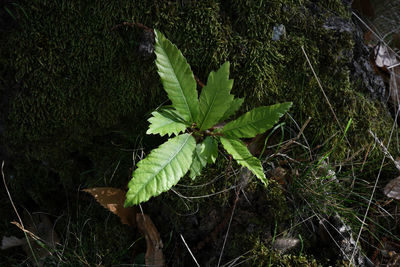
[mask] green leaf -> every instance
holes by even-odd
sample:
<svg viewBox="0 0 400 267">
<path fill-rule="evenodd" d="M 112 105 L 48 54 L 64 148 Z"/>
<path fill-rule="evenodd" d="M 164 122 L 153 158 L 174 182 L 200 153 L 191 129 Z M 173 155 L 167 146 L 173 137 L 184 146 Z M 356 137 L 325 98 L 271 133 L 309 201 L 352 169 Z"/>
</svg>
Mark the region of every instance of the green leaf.
<svg viewBox="0 0 400 267">
<path fill-rule="evenodd" d="M 216 159 L 218 155 L 218 146 L 217 141 L 213 138 L 208 136 L 208 137 L 205 138 L 203 142 L 205 145 L 204 154 L 207 159 L 207 162 L 210 163 L 215 163 Z"/>
<path fill-rule="evenodd" d="M 201 174 L 201 170 L 206 166 L 207 162 L 207 160 L 202 153 L 204 151 L 205 147 L 204 143 L 200 143 L 202 144 L 197 144 L 196 148 L 193 154 L 193 159 L 192 163 L 190 167 L 190 175 L 189 175 L 192 180 L 194 180 L 196 176 L 200 175 Z"/>
<path fill-rule="evenodd" d="M 225 136 L 229 138 L 250 138 L 255 136 L 260 133 L 262 133 L 271 128 L 287 110 L 291 107 L 292 103 L 290 102 L 284 102 L 286 103 L 277 104 L 269 106 L 264 106 L 256 108 L 246 113 L 235 120 L 226 124 L 221 132 Z"/>
<path fill-rule="evenodd" d="M 221 121 L 223 121 L 227 119 L 231 116 L 235 114 L 240 108 L 244 101 L 244 98 L 234 98 L 231 104 L 225 113 L 220 120 Z"/>
<path fill-rule="evenodd" d="M 147 157 L 139 162 L 131 180 L 128 185 L 129 189 L 126 196 L 125 206 L 129 206 L 136 205 L 162 193 L 168 190 L 173 186 L 186 174 L 190 167 L 192 162 L 193 152 L 196 146 L 196 142 L 193 136 L 189 134 L 182 134 L 167 141 L 158 148 L 153 150 Z"/>
<path fill-rule="evenodd" d="M 221 137 L 220 139 L 223 146 L 226 151 L 241 165 L 249 169 L 252 173 L 257 176 L 266 187 L 268 183 L 266 178 L 260 160 L 255 157 L 251 155 L 245 144 L 241 141 L 237 139 L 229 139 Z"/>
<path fill-rule="evenodd" d="M 155 30 L 156 40 L 155 49 L 156 59 L 156 63 L 161 81 L 168 96 L 176 110 L 180 113 L 183 119 L 190 123 L 192 123 L 196 121 L 199 111 L 198 94 L 196 88 L 196 81 L 188 63 L 177 47 L 173 44 L 161 33 L 157 30 Z"/>
<path fill-rule="evenodd" d="M 218 153 L 218 147 L 217 143 L 214 138 L 210 137 L 206 137 L 206 138 L 202 143 L 198 144 L 197 143 L 196 149 L 193 154 L 193 159 L 192 164 L 190 168 L 190 178 L 193 179 L 197 176 L 201 174 L 202 169 L 208 164 L 206 163 L 214 163 L 217 157 Z"/>
<path fill-rule="evenodd" d="M 230 106 L 234 96 L 230 94 L 233 84 L 233 80 L 229 80 L 229 68 L 230 64 L 229 62 L 225 62 L 216 73 L 213 71 L 209 74 L 206 86 L 202 90 L 200 97 L 200 111 L 197 125 L 200 130 L 203 131 L 215 125 L 225 113 Z"/>
<path fill-rule="evenodd" d="M 150 124 L 149 128 L 146 133 L 149 134 L 159 134 L 163 137 L 167 133 L 169 137 L 173 134 L 177 135 L 181 132 L 185 131 L 187 126 L 184 122 L 179 116 L 177 112 L 173 110 L 163 109 L 163 110 L 151 112 L 152 116 L 148 120 Z"/>
</svg>

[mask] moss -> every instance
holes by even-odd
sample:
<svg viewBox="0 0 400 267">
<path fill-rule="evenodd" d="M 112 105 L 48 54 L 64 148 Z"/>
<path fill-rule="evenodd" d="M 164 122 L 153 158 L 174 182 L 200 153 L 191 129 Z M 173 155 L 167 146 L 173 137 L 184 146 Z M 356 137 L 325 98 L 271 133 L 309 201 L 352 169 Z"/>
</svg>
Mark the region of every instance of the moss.
<svg viewBox="0 0 400 267">
<path fill-rule="evenodd" d="M 145 135 L 147 113 L 166 100 L 156 73 L 152 57 L 146 57 L 137 51 L 142 40 L 141 29 L 129 26 L 113 27 L 125 21 L 142 23 L 159 29 L 180 48 L 197 76 L 204 82 L 209 72 L 228 60 L 232 63 L 231 77 L 235 79 L 233 94 L 247 99 L 241 111 L 257 106 L 286 101 L 294 101 L 291 114 L 300 126 L 309 116 L 313 119 L 304 132 L 313 149 L 333 136 L 327 145 L 314 153 L 322 153 L 336 148 L 330 159 L 340 161 L 347 157 L 349 149 L 366 151 L 373 140 L 366 133 L 369 128 L 383 138 L 390 130 L 392 120 L 382 104 L 357 91 L 350 81 L 349 65 L 353 43 L 351 33 L 324 29 L 323 24 L 330 17 L 350 18 L 350 13 L 340 0 L 319 1 L 297 0 L 250 1 L 246 0 L 166 1 L 127 1 L 123 0 L 95 3 L 41 0 L 43 1 L 19 1 L 20 9 L 16 10 L 17 29 L 2 35 L 0 70 L 11 79 L 1 84 L 15 84 L 15 96 L 11 101 L 4 140 L 16 161 L 14 165 L 16 177 L 14 188 L 25 201 L 24 188 L 31 188 L 30 198 L 44 206 L 48 196 L 43 191 L 57 192 L 62 190 L 59 179 L 70 189 L 82 185 L 86 186 L 108 184 L 123 187 L 130 175 L 132 148 L 143 147 L 146 152 L 163 140 Z M 262 196 L 272 217 L 285 220 L 288 213 L 283 193 L 279 186 L 273 184 L 266 192 L 256 187 L 252 193 Z M 347 135 L 350 145 L 342 137 L 342 133 L 304 56 L 301 46 L 305 49 L 342 127 L 352 118 L 353 122 Z M 168 200 L 162 205 L 169 211 L 187 211 L 185 203 L 172 192 L 158 197 L 161 204 L 164 197 Z M 204 208 L 200 217 L 204 218 L 212 205 L 226 205 L 229 201 L 228 194 L 219 196 L 217 204 L 208 199 L 189 204 L 196 208 L 197 203 Z M 209 194 L 230 186 L 232 180 L 222 179 L 216 184 L 202 188 L 195 195 Z M 285 26 L 287 34 L 277 41 L 271 41 L 273 27 L 281 24 Z M 369 154 L 368 160 L 373 163 L 367 173 L 370 179 L 375 177 L 368 172 L 376 168 L 380 151 L 376 149 Z M 209 174 L 225 171 L 224 167 L 216 166 Z M 195 183 L 208 182 L 211 175 L 206 175 Z M 176 229 L 180 229 L 182 222 L 176 222 Z M 357 159 L 363 158 L 366 153 L 360 153 Z M 296 128 L 287 119 L 289 127 Z"/>
<path fill-rule="evenodd" d="M 350 149 L 366 149 L 372 141 L 371 136 L 364 134 L 370 129 L 382 136 L 390 132 L 393 122 L 384 105 L 355 90 L 355 86 L 350 81 L 350 74 L 348 66 L 351 59 L 353 44 L 352 35 L 348 32 L 331 31 L 324 29 L 323 25 L 328 18 L 340 16 L 347 18 L 351 15 L 349 11 L 340 1 L 316 2 L 303 1 L 303 6 L 294 1 L 262 1 L 258 3 L 247 1 L 236 1 L 229 13 L 232 31 L 240 36 L 240 44 L 236 43 L 238 47 L 243 44 L 242 55 L 238 53 L 231 54 L 234 67 L 235 90 L 238 95 L 247 95 L 247 102 L 249 106 L 287 101 L 293 101 L 294 105 L 290 112 L 301 126 L 308 117 L 312 117 L 312 121 L 305 130 L 305 134 L 314 147 L 321 144 L 333 136 L 328 145 L 328 149 L 335 147 L 335 152 L 332 156 L 336 160 L 343 160 Z M 275 42 L 271 40 L 272 32 L 272 27 L 283 23 L 286 27 L 287 37 Z M 300 46 L 303 46 L 321 82 L 324 92 L 329 100 L 329 105 L 308 65 Z M 353 121 L 346 137 L 350 142 L 342 141 L 344 129 L 351 117 Z M 380 151 L 376 150 L 370 155 L 371 159 L 379 155 Z M 337 123 L 331 110 L 330 104 L 341 126 Z"/>
<path fill-rule="evenodd" d="M 1 68 L 14 70 L 16 80 L 20 85 L 17 95 L 11 103 L 6 142 L 13 151 L 22 151 L 31 158 L 48 163 L 55 169 L 65 168 L 59 164 L 71 159 L 71 155 L 79 154 L 90 161 L 97 161 L 92 156 L 99 144 L 96 140 L 106 138 L 115 130 L 142 134 L 146 125 L 143 116 L 164 99 L 152 60 L 139 55 L 137 48 L 142 39 L 140 30 L 127 26 L 112 28 L 123 21 L 135 21 L 160 29 L 181 49 L 198 76 L 204 81 L 208 73 L 227 60 L 232 61 L 232 76 L 235 80 L 234 94 L 247 97 L 247 109 L 257 105 L 286 101 L 294 101 L 292 113 L 300 125 L 310 115 L 313 119 L 305 133 L 317 146 L 336 133 L 331 143 L 331 148 L 341 141 L 340 128 L 335 120 L 325 120 L 333 116 L 311 71 L 301 50 L 303 45 L 343 128 L 349 119 L 353 118 L 350 142 L 352 147 L 367 147 L 371 139 L 363 134 L 369 127 L 377 132 L 386 133 L 391 122 L 390 118 L 381 112 L 383 107 L 353 90 L 349 78 L 347 51 L 351 51 L 353 43 L 350 33 L 325 30 L 322 26 L 327 17 L 349 17 L 349 11 L 338 1 L 319 2 L 286 0 L 262 1 L 201 1 L 136 3 L 117 0 L 107 4 L 107 8 L 100 4 L 68 3 L 59 1 L 21 2 L 22 9 L 18 11 L 18 29 L 10 33 L 5 40 L 3 47 L 13 48 L 13 52 Z M 278 41 L 272 41 L 272 28 L 280 24 L 285 24 L 287 35 Z M 343 159 L 348 149 L 344 141 L 336 150 L 336 159 Z M 132 145 L 131 140 L 121 140 L 127 145 Z"/>
<path fill-rule="evenodd" d="M 253 248 L 252 253 L 254 257 L 251 263 L 251 266 L 295 266 L 312 267 L 323 266 L 316 261 L 316 260 L 311 257 L 303 255 L 293 255 L 287 254 L 283 255 L 267 247 L 266 245 L 256 238 L 257 239 L 253 239 L 253 243 L 254 247 Z"/>
</svg>

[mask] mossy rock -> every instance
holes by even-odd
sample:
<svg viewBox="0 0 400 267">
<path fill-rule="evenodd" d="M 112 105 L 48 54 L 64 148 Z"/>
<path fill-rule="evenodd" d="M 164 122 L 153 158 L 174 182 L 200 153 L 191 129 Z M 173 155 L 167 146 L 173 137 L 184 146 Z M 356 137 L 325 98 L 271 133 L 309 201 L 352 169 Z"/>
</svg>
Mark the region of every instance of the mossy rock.
<svg viewBox="0 0 400 267">
<path fill-rule="evenodd" d="M 228 59 L 231 63 L 231 77 L 235 80 L 233 92 L 236 96 L 247 97 L 242 112 L 256 106 L 288 101 L 294 102 L 290 113 L 300 126 L 311 116 L 312 120 L 304 132 L 312 148 L 331 140 L 318 151 L 322 153 L 336 147 L 331 159 L 340 161 L 346 158 L 349 150 L 365 150 L 357 156 L 362 159 L 373 140 L 366 132 L 370 129 L 382 138 L 387 137 L 393 122 L 385 106 L 360 90 L 352 83 L 349 65 L 352 59 L 353 37 L 351 32 L 323 28 L 328 18 L 338 18 L 350 22 L 350 10 L 339 0 L 322 1 L 298 0 L 249 1 L 245 0 L 165 1 L 129 1 L 123 0 L 93 3 L 60 0 L 20 1 L 12 9 L 16 22 L 14 28 L 0 33 L 0 69 L 2 78 L 0 92 L 14 90 L 7 113 L 0 114 L 6 122 L 6 130 L 0 142 L 8 147 L 13 163 L 15 179 L 11 182 L 19 200 L 26 200 L 26 195 L 45 207 L 48 191 L 55 193 L 60 190 L 60 179 L 65 187 L 110 185 L 124 187 L 131 173 L 132 149 L 143 147 L 146 152 L 162 141 L 156 137 L 144 135 L 147 125 L 146 120 L 148 113 L 167 99 L 156 72 L 153 56 L 141 53 L 138 48 L 143 41 L 143 30 L 127 22 L 137 22 L 160 30 L 182 51 L 196 75 L 204 82 L 210 71 L 216 69 Z M 326 100 L 302 52 L 302 45 L 310 59 L 330 104 Z M 280 40 L 272 41 L 273 28 L 282 24 L 286 29 L 286 36 L 282 35 Z M 375 148 L 367 158 L 376 165 L 365 167 L 375 171 L 381 151 Z M 285 217 L 280 206 L 270 206 L 270 210 L 280 217 Z M 345 139 L 342 132 L 351 117 L 352 122 Z M 282 193 L 274 191 L 282 206 Z M 339 126 L 329 105 L 336 114 Z M 290 127 L 295 129 L 294 125 L 287 120 Z M 221 203 L 226 203 L 226 199 L 220 199 Z M 304 258 L 295 259 L 306 262 Z"/>
<path fill-rule="evenodd" d="M 139 4 L 127 1 L 114 1 L 107 4 L 72 3 L 59 1 L 20 2 L 20 8 L 15 10 L 18 26 L 6 36 L 2 46 L 11 55 L 2 60 L 3 69 L 14 70 L 14 78 L 19 84 L 18 94 L 11 100 L 5 141 L 11 150 L 48 164 L 57 171 L 66 168 L 63 163 L 78 155 L 95 165 L 99 172 L 104 172 L 92 155 L 101 150 L 116 149 L 97 140 L 112 139 L 114 131 L 127 132 L 136 137 L 143 135 L 146 125 L 145 115 L 166 98 L 156 74 L 152 58 L 144 57 L 138 53 L 138 45 L 143 41 L 141 30 L 134 26 L 120 25 L 124 21 L 140 22 L 150 27 L 158 28 L 182 50 L 198 77 L 204 81 L 208 73 L 229 59 L 232 63 L 232 76 L 235 80 L 233 92 L 239 96 L 247 96 L 246 109 L 256 106 L 286 101 L 294 101 L 291 113 L 300 125 L 309 117 L 314 118 L 305 132 L 315 146 L 321 144 L 333 135 L 330 148 L 341 142 L 335 153 L 337 159 L 343 159 L 349 147 L 367 147 L 372 138 L 364 133 L 371 128 L 379 135 L 387 133 L 392 121 L 383 106 L 353 89 L 348 68 L 353 42 L 351 33 L 324 29 L 323 24 L 331 17 L 350 18 L 350 11 L 339 1 L 324 2 L 279 0 L 271 1 L 195 1 L 173 2 L 156 1 Z M 330 103 L 326 102 L 315 78 L 306 62 L 301 46 L 305 49 L 315 69 Z M 287 34 L 277 41 L 272 40 L 273 27 L 281 24 L 285 26 Z M 349 130 L 349 144 L 342 141 L 343 130 L 350 117 L 354 120 Z M 122 139 L 124 145 L 133 145 L 132 140 Z M 333 116 L 330 104 L 335 112 L 341 127 Z M 67 171 L 65 177 L 72 174 Z"/>
</svg>

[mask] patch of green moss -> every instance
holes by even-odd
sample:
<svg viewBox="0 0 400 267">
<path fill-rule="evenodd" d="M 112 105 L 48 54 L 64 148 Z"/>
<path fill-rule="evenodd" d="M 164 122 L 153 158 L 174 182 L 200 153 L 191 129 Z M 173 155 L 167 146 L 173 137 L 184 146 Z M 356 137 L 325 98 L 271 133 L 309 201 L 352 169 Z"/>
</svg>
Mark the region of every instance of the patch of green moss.
<svg viewBox="0 0 400 267">
<path fill-rule="evenodd" d="M 197 76 L 204 82 L 208 73 L 228 59 L 232 64 L 232 76 L 235 80 L 233 93 L 247 98 L 244 110 L 255 106 L 293 100 L 292 115 L 300 125 L 309 116 L 313 118 L 305 133 L 315 147 L 334 135 L 329 147 L 339 144 L 334 157 L 344 159 L 348 149 L 348 143 L 340 142 L 342 134 L 301 49 L 303 45 L 342 127 L 353 117 L 348 139 L 352 147 L 367 147 L 372 140 L 364 133 L 370 128 L 379 133 L 386 133 L 392 121 L 383 110 L 382 106 L 354 90 L 349 80 L 347 52 L 352 49 L 353 43 L 350 33 L 325 30 L 323 24 L 327 18 L 336 16 L 349 17 L 349 12 L 339 0 L 324 2 L 285 0 L 263 1 L 196 1 L 170 2 L 160 1 L 137 3 L 122 0 L 104 4 L 72 3 L 59 1 L 21 2 L 21 10 L 17 10 L 18 28 L 7 36 L 2 47 L 10 52 L 10 58 L 2 60 L 3 68 L 14 71 L 16 81 L 21 85 L 16 96 L 12 101 L 8 121 L 6 141 L 11 150 L 23 153 L 31 159 L 47 162 L 57 173 L 75 166 L 66 164 L 75 155 L 85 158 L 102 173 L 109 167 L 97 161 L 104 152 L 114 148 L 98 141 L 107 139 L 113 131 L 130 132 L 137 136 L 143 134 L 146 127 L 145 114 L 165 100 L 152 59 L 138 55 L 137 48 L 142 39 L 140 28 L 126 26 L 114 27 L 124 21 L 134 21 L 159 29 L 183 51 Z M 278 41 L 272 41 L 273 26 L 285 25 L 286 35 Z M 121 141 L 126 145 L 133 145 L 132 140 L 126 139 Z M 65 170 L 65 177 L 77 174 Z M 96 150 L 103 151 L 96 156 Z"/>
<path fill-rule="evenodd" d="M 323 24 L 332 17 L 350 18 L 350 11 L 339 1 L 317 2 L 303 1 L 301 6 L 298 1 L 261 1 L 257 2 L 243 1 L 235 1 L 228 13 L 233 35 L 238 34 L 235 45 L 241 48 L 241 53 L 232 53 L 233 69 L 235 81 L 234 91 L 240 95 L 246 95 L 248 106 L 253 106 L 293 100 L 294 104 L 290 112 L 300 126 L 308 117 L 312 117 L 312 121 L 305 130 L 305 135 L 313 147 L 321 144 L 333 136 L 328 145 L 328 149 L 336 147 L 332 156 L 336 160 L 344 160 L 349 150 L 367 149 L 372 140 L 366 132 L 370 129 L 382 137 L 389 133 L 393 122 L 384 105 L 357 91 L 350 81 L 350 74 L 348 66 L 351 60 L 351 51 L 353 47 L 352 33 L 324 29 Z M 272 28 L 282 23 L 286 29 L 286 38 L 282 37 L 280 41 L 272 41 Z M 322 85 L 322 91 L 302 51 L 302 45 Z M 351 118 L 352 123 L 343 141 L 343 130 Z M 373 159 L 380 154 L 379 149 L 368 155 Z"/>
<path fill-rule="evenodd" d="M 255 245 L 254 253 L 255 257 L 252 263 L 252 266 L 293 266 L 312 267 L 323 266 L 318 264 L 316 260 L 311 257 L 304 256 L 298 255 L 294 255 L 288 254 L 282 255 L 268 248 L 258 241 Z"/>
<path fill-rule="evenodd" d="M 65 187 L 112 185 L 123 188 L 131 175 L 133 149 L 143 148 L 146 153 L 164 139 L 144 135 L 147 126 L 146 117 L 151 110 L 167 99 L 156 73 L 153 58 L 140 54 L 137 49 L 142 40 L 142 31 L 136 27 L 124 26 L 114 27 L 125 21 L 136 22 L 161 30 L 184 54 L 196 75 L 205 83 L 209 71 L 217 69 L 225 60 L 231 61 L 231 77 L 235 80 L 233 91 L 235 95 L 246 98 L 242 111 L 258 106 L 290 101 L 294 103 L 290 113 L 300 126 L 311 116 L 313 118 L 304 133 L 313 149 L 331 138 L 323 148 L 315 153 L 329 151 L 335 147 L 330 159 L 340 161 L 347 158 L 349 149 L 355 150 L 364 149 L 355 159 L 363 159 L 373 139 L 366 132 L 371 129 L 386 142 L 393 122 L 383 105 L 358 91 L 351 82 L 348 64 L 354 43 L 350 33 L 323 29 L 323 23 L 330 17 L 350 18 L 350 13 L 340 0 L 319 1 L 297 0 L 250 1 L 246 0 L 166 1 L 128 1 L 122 0 L 97 3 L 43 0 L 39 1 L 18 1 L 21 8 L 16 10 L 17 28 L 13 31 L 2 35 L 0 67 L 4 77 L 13 77 L 1 84 L 17 84 L 15 97 L 11 100 L 6 132 L 3 143 L 7 144 L 15 160 L 14 169 L 15 179 L 11 183 L 20 201 L 32 200 L 44 207 L 49 207 L 48 199 Z M 207 218 L 210 209 L 227 212 L 233 192 L 222 193 L 214 198 L 182 199 L 171 191 L 160 196 L 154 202 L 159 216 L 153 219 L 163 224 L 167 218 L 174 225 L 169 229 L 162 229 L 163 239 L 167 241 L 173 231 L 188 231 L 187 215 L 199 209 L 198 218 Z M 249 192 L 260 197 L 260 204 L 255 211 L 270 217 L 253 217 L 248 220 L 258 227 L 270 228 L 276 221 L 286 221 L 289 215 L 286 199 L 280 186 L 273 182 L 266 190 L 250 182 Z M 233 242 L 229 256 L 235 257 L 254 247 L 255 265 L 274 263 L 278 266 L 314 266 L 314 261 L 294 256 L 282 256 L 271 251 L 254 239 L 239 248 L 240 242 Z M 225 177 L 212 184 L 191 191 L 180 188 L 180 192 L 188 196 L 198 196 L 211 194 L 230 187 L 235 179 Z M 191 186 L 207 183 L 221 173 L 227 172 L 227 161 L 221 161 L 194 182 L 186 177 L 181 183 Z M 382 154 L 378 148 L 370 151 L 364 171 L 366 179 L 373 179 Z M 303 45 L 329 100 L 329 105 L 302 52 Z M 276 41 L 272 40 L 273 26 L 285 25 L 287 35 Z M 348 144 L 330 109 L 331 105 L 343 129 L 351 117 L 352 123 L 347 134 Z M 239 235 L 232 234 L 235 240 L 250 240 Z M 54 210 L 63 205 L 54 201 Z M 289 127 L 296 129 L 287 118 Z"/>
<path fill-rule="evenodd" d="M 253 237 L 245 237 L 242 242 L 252 246 L 251 254 L 247 256 L 250 262 L 250 266 L 293 266 L 312 267 L 323 266 L 317 262 L 314 258 L 303 254 L 304 255 L 298 254 L 299 255 L 291 254 L 281 254 L 277 251 L 275 251 L 268 246 L 257 237 L 251 236 Z"/>
</svg>

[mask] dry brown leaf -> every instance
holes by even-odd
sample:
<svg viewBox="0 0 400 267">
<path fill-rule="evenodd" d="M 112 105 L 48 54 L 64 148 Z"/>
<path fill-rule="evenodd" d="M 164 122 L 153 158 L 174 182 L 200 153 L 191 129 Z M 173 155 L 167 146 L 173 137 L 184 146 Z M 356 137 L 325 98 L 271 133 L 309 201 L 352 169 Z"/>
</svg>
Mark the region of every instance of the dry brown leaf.
<svg viewBox="0 0 400 267">
<path fill-rule="evenodd" d="M 389 83 L 389 91 L 391 99 L 396 106 L 400 103 L 400 62 L 394 50 L 384 44 L 380 43 L 374 47 L 374 51 L 375 55 L 374 62 L 376 66 L 378 71 L 381 75 L 385 82 Z"/>
<path fill-rule="evenodd" d="M 105 187 L 100 187 L 96 188 L 90 188 L 82 190 L 83 191 L 91 194 L 102 206 L 110 211 L 120 217 L 122 223 L 134 227 L 136 226 L 136 218 L 135 220 L 136 209 L 131 207 L 125 208 L 124 204 L 126 197 L 126 192 L 122 190 L 117 188 Z"/>
<path fill-rule="evenodd" d="M 400 176 L 392 180 L 386 185 L 384 189 L 384 193 L 387 197 L 392 198 L 399 200 L 400 200 Z"/>
<path fill-rule="evenodd" d="M 136 218 L 138 228 L 145 237 L 147 250 L 146 249 L 145 260 L 146 266 L 165 266 L 165 262 L 163 252 L 162 253 L 163 244 L 158 231 L 148 215 L 144 214 L 137 213 Z"/>
</svg>

